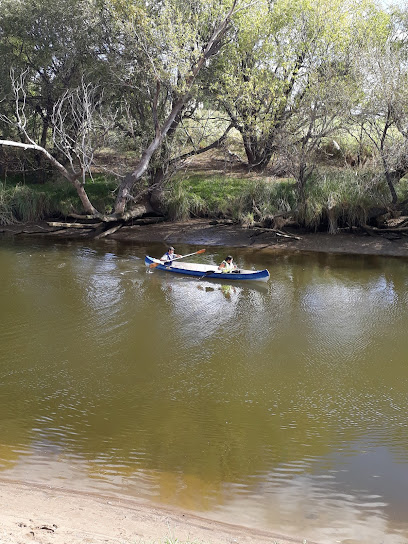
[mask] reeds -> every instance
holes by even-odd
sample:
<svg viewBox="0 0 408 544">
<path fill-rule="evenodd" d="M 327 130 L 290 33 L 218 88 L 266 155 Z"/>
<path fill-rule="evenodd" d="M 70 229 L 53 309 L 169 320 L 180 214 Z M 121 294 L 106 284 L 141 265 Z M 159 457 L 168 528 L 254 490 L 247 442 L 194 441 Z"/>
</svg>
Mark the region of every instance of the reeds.
<svg viewBox="0 0 408 544">
<path fill-rule="evenodd" d="M 366 223 L 370 209 L 377 207 L 383 207 L 387 205 L 387 188 L 382 180 L 368 172 L 360 173 L 351 170 L 344 170 L 340 172 L 334 171 L 316 175 L 309 180 L 306 188 L 304 202 L 299 203 L 297 220 L 307 228 L 316 230 L 325 227 L 332 234 L 336 233 L 339 227 L 359 226 Z"/>
<path fill-rule="evenodd" d="M 50 217 L 65 217 L 73 212 L 82 213 L 81 204 L 74 188 L 66 184 L 57 182 L 52 183 L 40 184 L 22 184 L 10 185 L 0 184 L 0 226 L 19 222 L 39 221 Z M 111 180 L 103 178 L 88 185 L 87 192 L 100 209 L 108 212 L 112 209 L 116 184 Z"/>
</svg>

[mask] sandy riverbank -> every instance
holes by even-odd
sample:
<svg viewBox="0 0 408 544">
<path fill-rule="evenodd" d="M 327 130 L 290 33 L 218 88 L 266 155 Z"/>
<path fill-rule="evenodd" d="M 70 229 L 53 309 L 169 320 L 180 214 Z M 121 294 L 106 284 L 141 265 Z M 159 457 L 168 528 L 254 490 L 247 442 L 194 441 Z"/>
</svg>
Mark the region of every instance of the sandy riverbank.
<svg viewBox="0 0 408 544">
<path fill-rule="evenodd" d="M 333 236 L 327 233 L 302 233 L 295 231 L 291 231 L 298 239 L 281 237 L 277 236 L 272 232 L 265 229 L 247 229 L 233 224 L 220 224 L 214 225 L 210 220 L 199 219 L 185 222 L 167 223 L 161 223 L 145 226 L 130 226 L 124 227 L 106 239 L 128 242 L 138 242 L 142 243 L 157 242 L 174 245 L 183 243 L 187 244 L 205 246 L 242 247 L 251 248 L 255 250 L 340 253 L 408 257 L 408 237 L 403 235 L 397 239 L 388 239 L 384 236 L 370 236 L 366 233 L 354 230 L 353 232 L 343 231 Z M 13 225 L 0 229 L 0 234 L 26 236 L 32 237 L 43 236 L 59 239 L 89 238 L 90 231 L 75 229 L 64 229 L 55 231 L 44 222 L 37 222 L 24 225 Z"/>
<path fill-rule="evenodd" d="M 287 544 L 302 543 L 302 539 L 294 540 L 280 535 L 213 521 L 185 512 L 156 507 L 134 499 L 121 499 L 71 491 L 47 486 L 35 486 L 18 482 L 0 480 L 0 544 L 27 544 L 35 542 L 41 544 L 83 544 L 87 543 L 130 544 L 164 544 L 167 538 L 172 542 L 198 544 L 264 544 L 268 543 Z"/>
</svg>

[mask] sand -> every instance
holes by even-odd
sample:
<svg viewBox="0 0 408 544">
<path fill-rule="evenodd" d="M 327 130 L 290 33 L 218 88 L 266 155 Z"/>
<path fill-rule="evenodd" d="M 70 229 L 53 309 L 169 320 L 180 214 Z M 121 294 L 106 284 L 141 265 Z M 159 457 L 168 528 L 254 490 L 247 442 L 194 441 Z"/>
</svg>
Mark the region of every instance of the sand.
<svg viewBox="0 0 408 544">
<path fill-rule="evenodd" d="M 209 520 L 193 514 L 151 505 L 136 499 L 124 499 L 66 490 L 45 485 L 41 486 L 20 482 L 0 480 L 0 544 L 27 544 L 35 542 L 42 544 L 64 544 L 105 543 L 136 544 L 165 543 L 167 538 L 173 544 L 177 543 L 236 544 L 261 544 L 272 543 L 287 544 L 302 543 L 302 539 L 297 540 L 266 532 Z"/>
</svg>

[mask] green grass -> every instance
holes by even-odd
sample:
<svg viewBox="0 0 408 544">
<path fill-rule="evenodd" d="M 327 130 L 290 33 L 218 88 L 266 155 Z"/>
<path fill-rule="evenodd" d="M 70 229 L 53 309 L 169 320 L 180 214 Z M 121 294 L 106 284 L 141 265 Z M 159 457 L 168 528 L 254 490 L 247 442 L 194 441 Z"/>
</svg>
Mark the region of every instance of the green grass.
<svg viewBox="0 0 408 544">
<path fill-rule="evenodd" d="M 314 174 L 305 185 L 305 201 L 299 204 L 295 180 L 255 179 L 218 174 L 197 173 L 177 178 L 166 185 L 164 192 L 164 208 L 170 220 L 185 220 L 191 217 L 228 218 L 247 226 L 266 219 L 280 212 L 290 212 L 299 223 L 310 229 L 326 229 L 334 234 L 339 227 L 365 224 L 370 207 L 387 207 L 390 202 L 389 190 L 382 176 L 364 169 L 336 168 L 331 167 Z M 4 225 L 19 221 L 25 222 L 54 217 L 63 217 L 73 213 L 82 213 L 82 208 L 74 187 L 64 180 L 39 184 L 12 184 L 8 178 L 7 184 L 0 184 L 0 224 Z M 118 183 L 113 179 L 100 174 L 86 184 L 86 189 L 91 200 L 98 210 L 107 213 L 112 212 Z M 400 201 L 408 199 L 408 179 L 399 181 L 396 188 Z"/>
<path fill-rule="evenodd" d="M 53 216 L 66 216 L 72 213 L 82 213 L 82 207 L 77 194 L 75 188 L 65 181 L 59 180 L 42 184 L 25 184 L 19 183 L 12 185 L 8 179 L 7 184 L 0 184 L 0 224 L 5 225 L 20 221 L 25 222 L 39 220 Z M 86 184 L 86 189 L 91 200 L 98 209 L 108 214 L 113 208 L 116 184 L 112 179 L 97 174 L 93 180 Z"/>
<path fill-rule="evenodd" d="M 196 214 L 200 211 L 203 214 L 214 217 L 222 215 L 228 215 L 230 212 L 231 199 L 237 198 L 247 185 L 248 181 L 218 174 L 214 175 L 202 174 L 193 174 L 174 181 L 169 187 L 168 195 L 171 200 L 173 193 L 180 195 L 182 192 L 186 194 L 187 198 L 195 203 L 200 203 L 200 210 L 196 210 Z M 192 211 L 194 216 L 194 209 Z"/>
<path fill-rule="evenodd" d="M 388 188 L 385 181 L 369 172 L 359 172 L 347 169 L 342 171 L 328 171 L 313 175 L 307 184 L 305 191 L 306 195 L 305 202 L 299 206 L 298 217 L 300 222 L 310 229 L 317 229 L 323 225 L 327 225 L 328 231 L 332 233 L 336 232 L 339 226 L 357 226 L 366 223 L 369 210 L 375 207 L 386 207 L 390 200 Z"/>
<path fill-rule="evenodd" d="M 167 212 L 172 219 L 185 219 L 191 216 L 224 217 L 231 218 L 236 221 L 246 221 L 252 214 L 254 219 L 259 220 L 269 214 L 292 209 L 296 199 L 294 183 L 289 181 L 253 180 L 220 175 L 205 175 L 195 174 L 177 180 L 167 187 L 165 201 Z M 254 213 L 254 207 L 261 213 Z"/>
</svg>

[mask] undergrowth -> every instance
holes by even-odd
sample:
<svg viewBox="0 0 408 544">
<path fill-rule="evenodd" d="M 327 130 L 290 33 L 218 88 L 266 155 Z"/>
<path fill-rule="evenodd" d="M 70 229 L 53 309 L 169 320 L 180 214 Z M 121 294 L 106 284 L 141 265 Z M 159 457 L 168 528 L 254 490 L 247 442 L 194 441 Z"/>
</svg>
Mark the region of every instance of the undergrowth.
<svg viewBox="0 0 408 544">
<path fill-rule="evenodd" d="M 82 213 L 82 207 L 75 189 L 66 182 L 56 181 L 43 184 L 24 184 L 18 183 L 14 185 L 0 183 L 0 224 L 5 225 L 17 222 L 27 222 L 45 219 L 51 217 L 65 217 L 71 213 Z M 98 209 L 108 213 L 112 210 L 114 201 L 115 182 L 102 176 L 96 176 L 94 180 L 87 184 L 87 192 L 91 200 Z"/>
<path fill-rule="evenodd" d="M 367 170 L 356 170 L 345 168 L 316 172 L 306 183 L 304 200 L 300 203 L 295 181 L 291 179 L 278 179 L 270 178 L 251 180 L 219 174 L 212 175 L 196 174 L 174 180 L 165 187 L 163 203 L 166 215 L 172 220 L 185 220 L 191 217 L 228 218 L 247 226 L 284 212 L 289 214 L 301 225 L 312 230 L 325 229 L 332 233 L 345 226 L 358 226 L 365 223 L 371 209 L 377 207 L 386 208 L 390 202 L 389 191 L 383 177 Z M 74 188 L 64 181 L 42 184 L 0 184 L 0 225 L 6 225 L 18 221 L 27 222 L 53 217 L 65 217 L 71 213 L 82 213 L 81 205 Z M 112 212 L 117 184 L 114 180 L 100 175 L 85 185 L 90 199 L 99 210 L 108 213 Z M 408 180 L 402 180 L 396 185 L 399 201 L 408 200 Z"/>
</svg>

